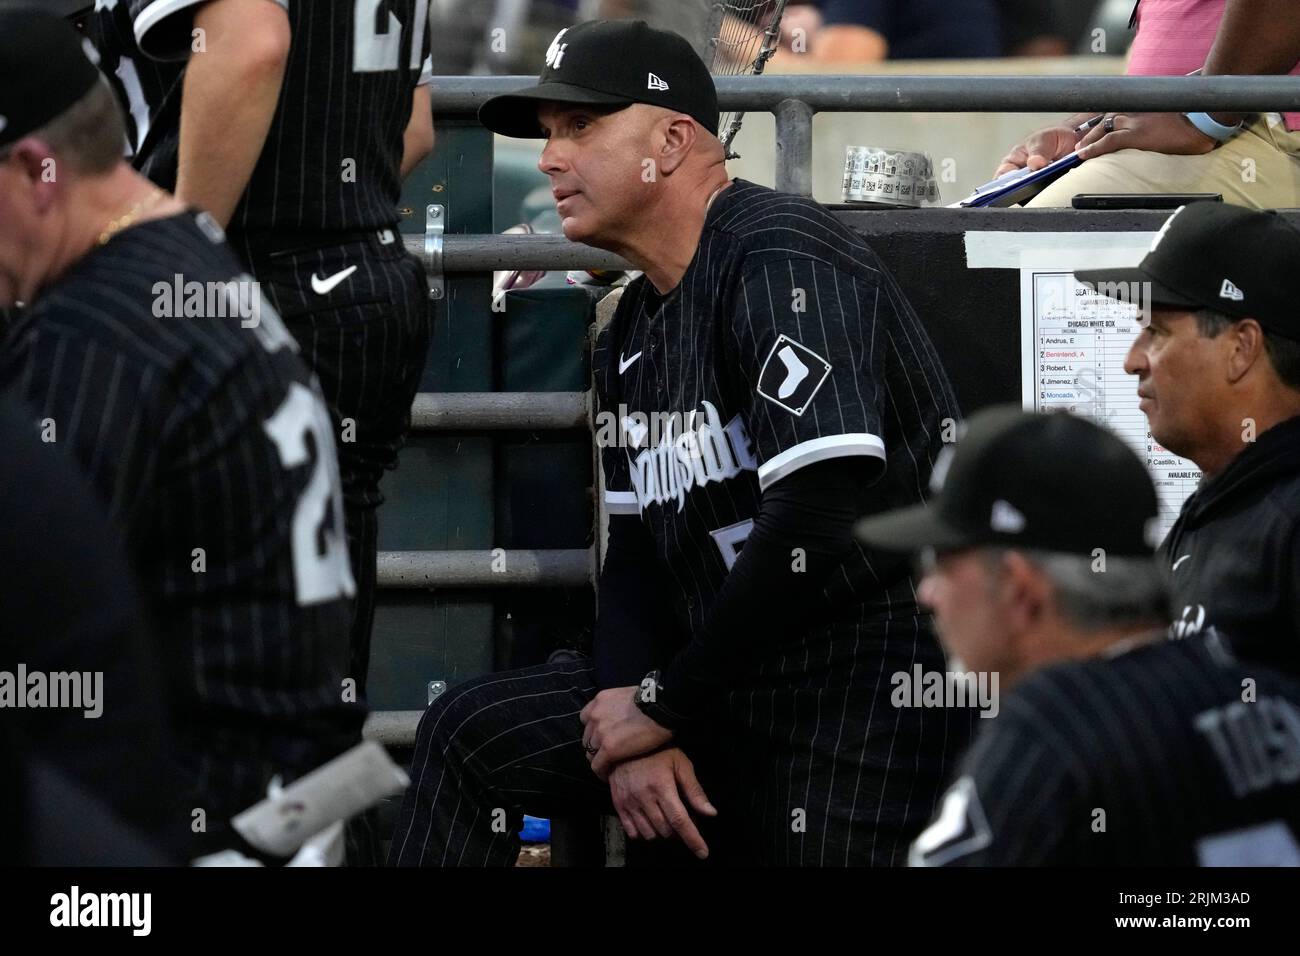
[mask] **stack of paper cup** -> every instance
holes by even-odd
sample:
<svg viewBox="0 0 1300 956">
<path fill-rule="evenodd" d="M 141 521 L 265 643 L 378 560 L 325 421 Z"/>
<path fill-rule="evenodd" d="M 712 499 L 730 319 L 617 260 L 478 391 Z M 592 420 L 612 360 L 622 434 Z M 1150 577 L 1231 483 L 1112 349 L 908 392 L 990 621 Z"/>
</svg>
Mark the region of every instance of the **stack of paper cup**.
<svg viewBox="0 0 1300 956">
<path fill-rule="evenodd" d="M 939 195 L 931 158 L 926 154 L 914 152 L 850 146 L 846 151 L 843 193 L 843 202 L 884 207 L 919 208 L 928 202 L 938 202 Z"/>
</svg>

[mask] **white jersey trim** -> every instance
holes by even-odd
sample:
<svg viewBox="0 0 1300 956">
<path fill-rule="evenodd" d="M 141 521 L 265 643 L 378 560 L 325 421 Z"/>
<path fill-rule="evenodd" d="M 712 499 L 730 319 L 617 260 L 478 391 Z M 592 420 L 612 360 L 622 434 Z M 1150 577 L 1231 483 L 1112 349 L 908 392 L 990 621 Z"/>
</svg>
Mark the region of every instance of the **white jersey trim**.
<svg viewBox="0 0 1300 956">
<path fill-rule="evenodd" d="M 640 515 L 640 505 L 636 493 L 632 492 L 606 491 L 604 497 L 606 510 L 609 514 Z"/>
<path fill-rule="evenodd" d="M 867 456 L 885 459 L 885 446 L 880 438 L 869 433 L 856 433 L 821 437 L 801 443 L 781 453 L 759 467 L 758 474 L 759 486 L 762 491 L 801 468 L 814 463 L 840 457 Z"/>
<path fill-rule="evenodd" d="M 154 58 L 162 59 L 145 47 L 145 38 L 148 31 L 173 14 L 188 7 L 200 6 L 208 0 L 154 0 L 135 17 L 133 27 L 136 41 L 141 51 Z M 289 0 L 272 0 L 288 12 Z"/>
<path fill-rule="evenodd" d="M 134 19 L 133 29 L 137 43 L 141 51 L 152 57 L 156 55 L 147 50 L 145 44 L 145 39 L 148 32 L 162 21 L 173 14 L 185 8 L 197 5 L 204 0 L 156 0 L 142 9 Z"/>
</svg>

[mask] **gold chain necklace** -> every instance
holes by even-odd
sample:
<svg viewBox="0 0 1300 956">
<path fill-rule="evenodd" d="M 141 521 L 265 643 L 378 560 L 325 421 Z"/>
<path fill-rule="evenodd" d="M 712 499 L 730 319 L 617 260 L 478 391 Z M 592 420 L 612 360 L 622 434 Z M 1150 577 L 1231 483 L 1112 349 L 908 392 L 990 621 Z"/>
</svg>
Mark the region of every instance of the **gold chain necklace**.
<svg viewBox="0 0 1300 956">
<path fill-rule="evenodd" d="M 713 192 L 706 204 L 705 213 L 707 214 L 717 196 L 732 183 L 729 180 Z"/>
<path fill-rule="evenodd" d="M 100 246 L 106 245 L 113 237 L 136 222 L 140 216 L 159 202 L 166 195 L 162 189 L 155 189 L 150 196 L 136 204 L 129 212 L 115 219 L 110 219 L 99 236 L 98 242 Z"/>
</svg>

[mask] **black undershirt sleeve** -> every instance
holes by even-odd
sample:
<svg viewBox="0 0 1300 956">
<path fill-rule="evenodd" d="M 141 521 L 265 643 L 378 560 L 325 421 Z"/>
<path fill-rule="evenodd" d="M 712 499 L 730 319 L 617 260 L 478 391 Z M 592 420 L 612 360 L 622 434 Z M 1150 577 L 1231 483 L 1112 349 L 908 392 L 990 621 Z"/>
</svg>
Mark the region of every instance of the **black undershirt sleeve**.
<svg viewBox="0 0 1300 956">
<path fill-rule="evenodd" d="M 765 490 L 753 528 L 702 627 L 666 668 L 656 703 L 679 723 L 695 719 L 734 677 L 742 673 L 754 658 L 776 646 L 782 639 L 809 626 L 809 607 L 816 607 L 825 584 L 853 547 L 853 524 L 864 511 L 864 495 L 878 472 L 878 461 L 861 456 L 833 459 L 805 466 Z"/>
<path fill-rule="evenodd" d="M 639 515 L 610 515 L 609 538 L 598 584 L 598 610 L 594 636 L 594 664 L 596 685 L 601 689 L 638 685 L 650 670 L 663 666 L 684 643 L 684 636 L 672 621 L 661 597 L 669 591 L 655 585 L 660 571 L 651 532 Z"/>
</svg>

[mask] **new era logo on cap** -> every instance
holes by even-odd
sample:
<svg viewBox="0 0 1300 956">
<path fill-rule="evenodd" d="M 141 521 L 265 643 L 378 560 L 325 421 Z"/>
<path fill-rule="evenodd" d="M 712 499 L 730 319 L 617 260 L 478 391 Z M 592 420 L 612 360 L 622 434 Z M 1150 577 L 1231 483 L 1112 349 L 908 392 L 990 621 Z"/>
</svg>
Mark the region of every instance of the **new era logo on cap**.
<svg viewBox="0 0 1300 956">
<path fill-rule="evenodd" d="M 1220 293 L 1220 298 L 1226 299 L 1238 302 L 1244 301 L 1245 296 L 1243 292 L 1228 279 L 1224 279 Z"/>
<path fill-rule="evenodd" d="M 999 499 L 993 503 L 990 524 L 991 530 L 1015 535 L 1025 529 L 1026 519 L 1023 513 L 1006 501 Z"/>
<path fill-rule="evenodd" d="M 647 88 L 650 90 L 663 91 L 669 90 L 669 85 L 654 73 L 648 73 L 648 84 Z"/>
</svg>

